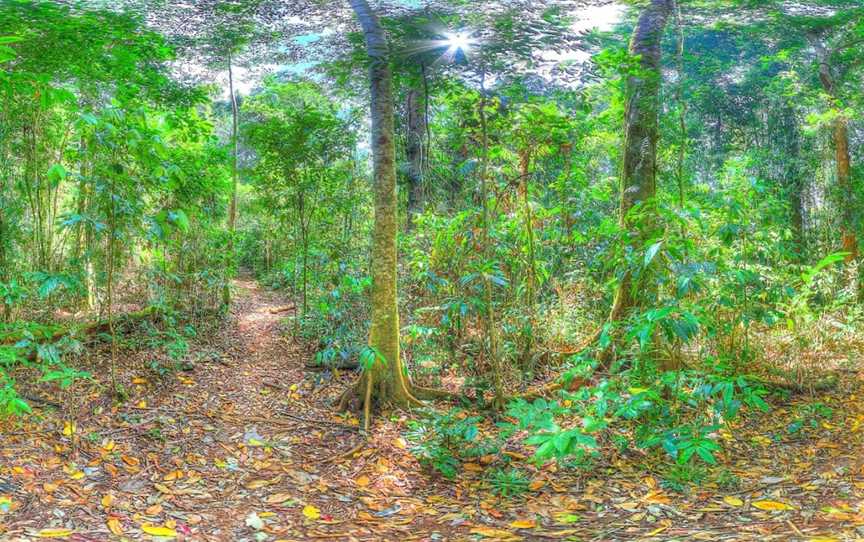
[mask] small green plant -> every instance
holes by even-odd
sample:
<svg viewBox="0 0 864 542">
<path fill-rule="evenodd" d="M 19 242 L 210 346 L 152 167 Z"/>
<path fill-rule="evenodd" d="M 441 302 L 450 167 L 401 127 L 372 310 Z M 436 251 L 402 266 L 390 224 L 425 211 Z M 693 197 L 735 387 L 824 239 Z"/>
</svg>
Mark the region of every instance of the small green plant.
<svg viewBox="0 0 864 542">
<path fill-rule="evenodd" d="M 505 498 L 510 498 L 518 496 L 528 491 L 530 482 L 528 477 L 524 471 L 514 468 L 503 469 L 497 468 L 487 477 L 487 481 L 493 493 Z"/>
<path fill-rule="evenodd" d="M 482 418 L 469 416 L 459 409 L 455 409 L 443 414 L 429 411 L 421 418 L 409 422 L 408 438 L 413 444 L 411 450 L 420 463 L 433 469 L 449 479 L 454 479 L 463 458 L 477 456 L 489 451 L 488 447 L 478 447 L 476 443 L 479 432 L 477 424 Z"/>
</svg>

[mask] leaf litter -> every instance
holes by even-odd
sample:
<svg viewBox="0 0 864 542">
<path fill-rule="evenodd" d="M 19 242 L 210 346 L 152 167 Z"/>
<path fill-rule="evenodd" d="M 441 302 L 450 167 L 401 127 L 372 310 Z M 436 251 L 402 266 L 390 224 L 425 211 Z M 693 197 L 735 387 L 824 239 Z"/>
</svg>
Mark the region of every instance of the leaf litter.
<svg viewBox="0 0 864 542">
<path fill-rule="evenodd" d="M 864 457 L 862 443 L 864 386 L 860 374 L 852 375 L 842 387 L 815 398 L 837 414 L 790 438 L 784 429 L 794 422 L 795 404 L 776 407 L 768 424 L 741 424 L 729 435 L 723 465 L 738 483 L 732 488 L 710 483 L 682 493 L 665 488 L 654 463 L 635 452 L 612 452 L 590 470 L 571 471 L 530 463 L 530 450 L 508 451 L 533 477 L 526 495 L 505 499 L 488 492 L 483 464 L 466 464 L 454 481 L 445 481 L 420 468 L 404 438 L 406 415 L 379 420 L 367 444 L 353 430 L 358 420 L 336 414 L 330 405 L 353 375 L 309 373 L 304 365 L 308 354 L 282 331 L 284 296 L 261 289 L 252 280 L 237 281 L 239 295 L 229 318 L 195 347 L 215 354 L 213 363 L 197 364 L 192 371 L 159 377 L 147 370 L 150 351 L 129 352 L 122 377 L 129 389 L 130 401 L 114 406 L 104 394 L 105 383 L 85 380 L 66 392 L 38 390 L 61 401 L 61 410 L 39 410 L 34 417 L 3 422 L 0 446 L 0 539 L 12 541 L 55 539 L 79 541 L 124 540 L 284 541 L 295 540 L 391 540 L 414 541 L 465 540 L 850 540 L 864 538 Z"/>
</svg>

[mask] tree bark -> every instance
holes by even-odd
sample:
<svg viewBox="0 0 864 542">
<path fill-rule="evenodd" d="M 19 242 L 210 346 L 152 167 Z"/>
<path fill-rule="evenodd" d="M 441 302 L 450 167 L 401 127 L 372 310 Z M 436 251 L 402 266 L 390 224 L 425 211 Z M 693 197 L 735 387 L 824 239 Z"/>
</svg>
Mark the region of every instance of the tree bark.
<svg viewBox="0 0 864 542">
<path fill-rule="evenodd" d="M 230 303 L 230 287 L 228 280 L 234 273 L 234 267 L 236 263 L 234 240 L 236 229 L 238 186 L 238 125 L 239 113 L 237 99 L 234 91 L 232 59 L 230 51 L 227 55 L 227 61 L 229 81 L 229 89 L 232 113 L 232 134 L 231 138 L 232 148 L 232 162 L 231 166 L 232 182 L 232 190 L 228 218 L 228 224 L 229 236 L 227 249 L 228 263 L 223 291 L 223 304 L 227 307 Z"/>
<path fill-rule="evenodd" d="M 406 155 L 408 162 L 407 174 L 408 184 L 407 227 L 409 231 L 413 228 L 416 216 L 423 211 L 424 202 L 423 175 L 425 128 L 426 125 L 424 99 L 422 92 L 414 87 L 408 91 L 406 103 L 407 121 Z"/>
<path fill-rule="evenodd" d="M 372 261 L 372 309 L 369 345 L 375 354 L 373 363 L 364 368 L 356 387 L 343 397 L 342 406 L 346 405 L 345 398 L 353 391 L 363 398 L 364 410 L 364 426 L 368 431 L 371 403 L 391 402 L 406 407 L 418 402 L 411 392 L 407 374 L 400 356 L 397 286 L 397 219 L 398 207 L 395 159 L 394 122 L 394 103 L 388 44 L 379 20 L 366 0 L 349 0 L 363 31 L 370 63 L 369 68 L 371 99 L 374 210 Z"/>
<path fill-rule="evenodd" d="M 835 119 L 833 127 L 833 138 L 835 154 L 836 181 L 839 204 L 841 208 L 841 246 L 843 251 L 848 253 L 845 260 L 848 264 L 858 257 L 858 242 L 855 230 L 854 204 L 855 200 L 851 179 L 851 162 L 849 148 L 848 125 L 848 119 L 841 111 Z M 819 78 L 825 91 L 831 99 L 832 103 L 836 106 L 839 97 L 836 86 L 834 74 L 830 63 L 829 54 L 821 40 L 817 37 L 813 42 L 819 66 Z"/>
<path fill-rule="evenodd" d="M 653 215 L 637 220 L 630 214 L 634 206 L 649 203 L 656 195 L 656 155 L 659 132 L 658 116 L 659 108 L 659 94 L 662 76 L 660 70 L 662 38 L 670 15 L 674 6 L 674 0 L 652 0 L 651 4 L 641 13 L 630 44 L 630 54 L 639 57 L 639 72 L 629 76 L 626 83 L 626 94 L 624 155 L 620 187 L 620 224 L 629 234 L 637 250 L 656 233 L 657 223 Z M 642 295 L 637 299 L 636 291 L 645 291 L 638 284 L 634 284 L 632 275 L 628 270 L 621 281 L 615 296 L 609 319 L 613 321 L 622 318 L 627 311 L 641 302 Z"/>
</svg>

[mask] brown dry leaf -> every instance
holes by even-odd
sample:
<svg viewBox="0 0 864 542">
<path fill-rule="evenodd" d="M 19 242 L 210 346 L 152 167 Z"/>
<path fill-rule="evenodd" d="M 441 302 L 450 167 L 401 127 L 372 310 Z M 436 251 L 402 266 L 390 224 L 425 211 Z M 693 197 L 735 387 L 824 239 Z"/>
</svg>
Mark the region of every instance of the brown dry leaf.
<svg viewBox="0 0 864 542">
<path fill-rule="evenodd" d="M 145 509 L 145 513 L 149 516 L 154 516 L 160 514 L 163 510 L 163 508 L 161 504 L 155 504 Z"/>
<path fill-rule="evenodd" d="M 275 493 L 277 494 L 272 494 L 268 496 L 264 501 L 268 504 L 280 504 L 293 498 L 292 494 L 286 493 Z"/>
<path fill-rule="evenodd" d="M 537 491 L 546 485 L 546 481 L 545 480 L 537 479 L 538 480 L 533 480 L 529 485 L 529 489 L 532 491 Z"/>
<path fill-rule="evenodd" d="M 121 455 L 121 458 L 124 463 L 129 466 L 134 467 L 139 465 L 141 461 L 137 458 L 133 456 L 127 455 L 123 454 L 125 455 Z"/>
</svg>

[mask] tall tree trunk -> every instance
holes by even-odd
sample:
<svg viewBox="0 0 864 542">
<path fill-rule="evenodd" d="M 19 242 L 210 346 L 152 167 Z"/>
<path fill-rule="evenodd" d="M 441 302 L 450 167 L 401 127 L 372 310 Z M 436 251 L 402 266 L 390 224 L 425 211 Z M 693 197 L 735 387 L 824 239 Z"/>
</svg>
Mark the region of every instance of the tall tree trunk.
<svg viewBox="0 0 864 542">
<path fill-rule="evenodd" d="M 372 255 L 372 309 L 369 347 L 374 354 L 364 368 L 357 386 L 344 394 L 341 406 L 347 406 L 346 398 L 354 391 L 363 397 L 364 427 L 369 429 L 371 403 L 392 402 L 404 408 L 418 402 L 412 394 L 406 371 L 400 356 L 400 347 L 397 287 L 397 218 L 398 208 L 395 159 L 394 122 L 394 104 L 388 46 L 380 21 L 366 0 L 349 0 L 363 31 L 370 63 L 369 69 L 371 101 L 374 209 L 375 207 Z"/>
<path fill-rule="evenodd" d="M 858 242 L 855 230 L 854 204 L 855 200 L 851 179 L 851 162 L 849 148 L 848 125 L 848 119 L 842 112 L 834 119 L 833 138 L 835 155 L 836 183 L 838 195 L 838 201 L 841 208 L 841 246 L 843 251 L 848 253 L 845 260 L 848 264 L 858 257 Z M 838 98 L 834 74 L 830 63 L 829 54 L 820 38 L 816 37 L 813 41 L 819 66 L 819 77 L 825 91 L 830 97 L 833 105 L 837 105 Z"/>
<path fill-rule="evenodd" d="M 230 95 L 232 114 L 232 162 L 231 166 L 232 182 L 232 190 L 229 208 L 228 223 L 229 236 L 227 250 L 227 256 L 229 264 L 226 268 L 226 275 L 223 287 L 223 304 L 227 307 L 230 303 L 230 287 L 228 279 L 235 274 L 236 259 L 235 255 L 234 242 L 236 227 L 238 184 L 238 120 L 239 116 L 238 105 L 234 89 L 233 77 L 232 57 L 230 51 L 227 56 Z"/>
<path fill-rule="evenodd" d="M 656 235 L 658 226 L 652 211 L 636 220 L 631 214 L 633 207 L 650 201 L 656 195 L 656 157 L 659 134 L 658 117 L 661 80 L 661 43 L 668 19 L 674 6 L 674 0 L 653 0 L 640 15 L 630 43 L 630 54 L 639 57 L 639 72 L 628 77 L 626 84 L 625 134 L 623 163 L 620 186 L 620 224 L 629 233 L 631 242 L 636 250 L 641 250 L 646 242 Z M 610 313 L 610 321 L 619 320 L 633 307 L 639 305 L 644 298 L 644 284 L 634 284 L 633 275 L 628 271 L 621 280 Z"/>
<path fill-rule="evenodd" d="M 425 112 L 425 99 L 422 92 L 414 87 L 408 91 L 406 103 L 407 123 L 406 153 L 408 162 L 407 174 L 408 182 L 407 227 L 409 231 L 413 228 L 416 216 L 423 211 L 424 202 L 423 175 L 425 128 L 426 123 Z"/>
</svg>

